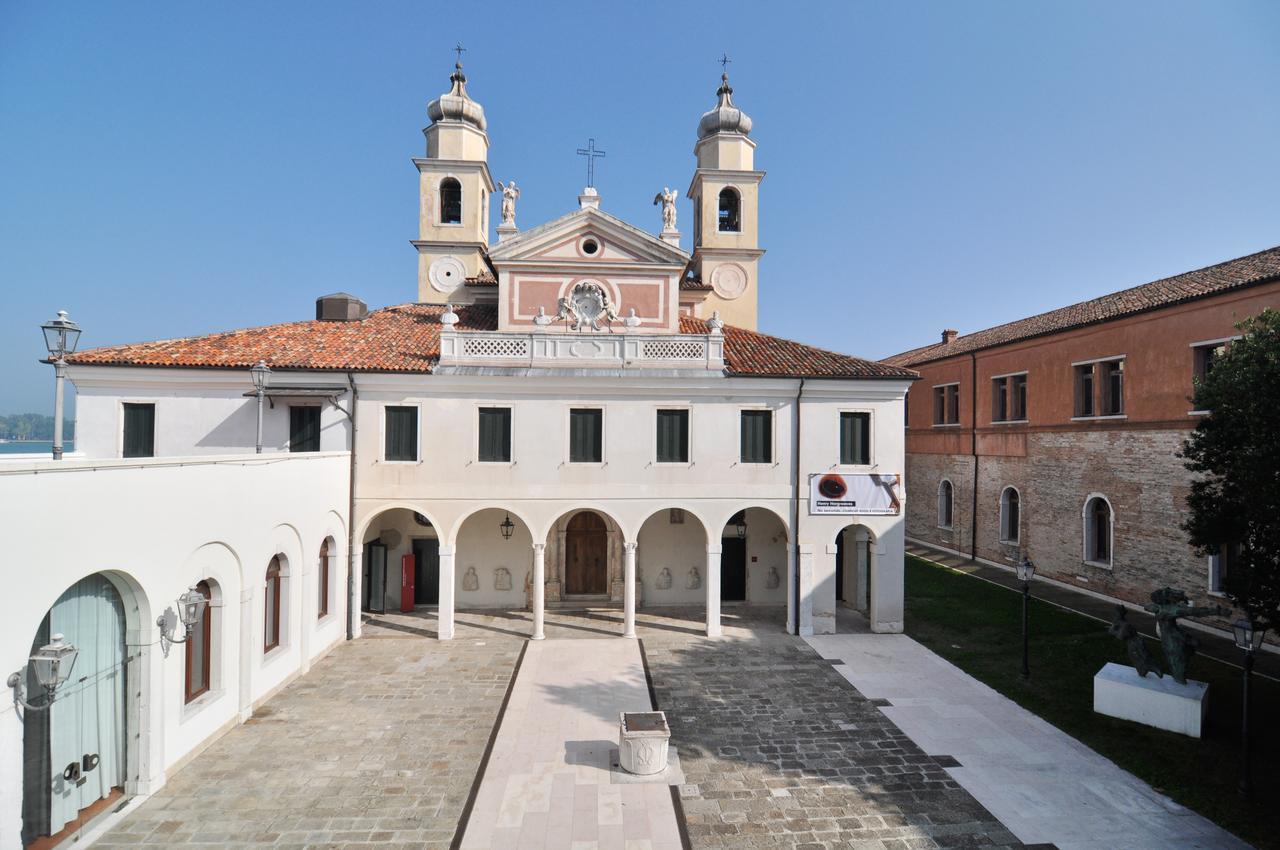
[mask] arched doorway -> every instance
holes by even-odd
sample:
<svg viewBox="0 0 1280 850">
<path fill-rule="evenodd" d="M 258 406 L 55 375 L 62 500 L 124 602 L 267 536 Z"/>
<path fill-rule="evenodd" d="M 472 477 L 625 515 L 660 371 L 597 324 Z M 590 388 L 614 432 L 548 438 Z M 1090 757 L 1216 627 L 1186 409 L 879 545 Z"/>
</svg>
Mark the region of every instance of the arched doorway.
<svg viewBox="0 0 1280 850">
<path fill-rule="evenodd" d="M 52 701 L 27 668 L 27 701 L 42 710 L 24 710 L 23 845 L 27 847 L 51 847 L 70 837 L 125 793 L 127 742 L 127 682 L 126 616 L 124 601 L 112 581 L 100 573 L 82 579 L 62 594 L 46 614 L 32 644 L 32 653 L 59 635 L 79 650 L 69 680 L 57 690 Z"/>
<path fill-rule="evenodd" d="M 565 540 L 565 594 L 570 595 L 586 596 L 605 595 L 609 593 L 608 560 L 608 537 L 606 523 L 600 515 L 591 511 L 582 511 L 573 516 L 567 524 Z"/>
</svg>

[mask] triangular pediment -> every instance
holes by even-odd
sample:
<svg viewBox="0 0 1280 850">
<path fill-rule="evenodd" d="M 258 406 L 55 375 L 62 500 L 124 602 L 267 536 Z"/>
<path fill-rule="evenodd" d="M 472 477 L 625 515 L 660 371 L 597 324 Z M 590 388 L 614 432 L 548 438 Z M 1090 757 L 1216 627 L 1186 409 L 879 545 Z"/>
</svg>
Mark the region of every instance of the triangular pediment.
<svg viewBox="0 0 1280 850">
<path fill-rule="evenodd" d="M 489 257 L 497 267 L 507 263 L 535 263 L 644 264 L 683 267 L 689 260 L 688 254 L 652 235 L 596 208 L 589 207 L 574 211 L 557 219 L 511 237 L 490 248 Z"/>
</svg>

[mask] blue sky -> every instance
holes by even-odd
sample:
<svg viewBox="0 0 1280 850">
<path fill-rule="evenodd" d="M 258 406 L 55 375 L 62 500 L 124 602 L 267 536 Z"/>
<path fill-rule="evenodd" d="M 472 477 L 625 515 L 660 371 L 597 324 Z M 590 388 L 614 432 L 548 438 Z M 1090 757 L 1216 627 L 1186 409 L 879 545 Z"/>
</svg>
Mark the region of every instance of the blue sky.
<svg viewBox="0 0 1280 850">
<path fill-rule="evenodd" d="M 63 308 L 85 328 L 83 345 L 141 341 L 312 317 L 317 295 L 345 289 L 378 306 L 414 299 L 417 177 L 409 158 L 422 154 L 426 103 L 446 89 L 454 42 L 463 41 L 470 91 L 487 109 L 494 177 L 521 185 L 518 221 L 526 228 L 570 210 L 584 181 L 583 160 L 573 152 L 592 135 L 607 153 L 596 178 L 606 209 L 652 231 L 660 226 L 652 196 L 666 184 L 679 190 L 686 249 L 692 230 L 686 200 L 697 120 L 714 102 L 721 51 L 728 51 L 736 100 L 753 118 L 763 183 L 761 330 L 860 355 L 877 358 L 934 340 L 943 326 L 968 331 L 1280 244 L 1280 4 L 1262 2 L 605 3 L 305 3 L 11 2 L 0 6 L 0 413 L 51 408 L 52 370 L 40 364 L 39 324 Z"/>
</svg>

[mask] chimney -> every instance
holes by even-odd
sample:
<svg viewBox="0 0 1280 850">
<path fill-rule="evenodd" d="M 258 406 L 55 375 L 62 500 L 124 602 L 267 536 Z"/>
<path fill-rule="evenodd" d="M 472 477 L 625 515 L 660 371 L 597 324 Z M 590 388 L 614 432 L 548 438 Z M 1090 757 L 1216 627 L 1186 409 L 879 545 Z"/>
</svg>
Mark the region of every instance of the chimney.
<svg viewBox="0 0 1280 850">
<path fill-rule="evenodd" d="M 337 293 L 320 297 L 316 301 L 316 321 L 356 321 L 365 318 L 368 314 L 368 309 L 365 303 L 356 297 L 346 293 Z"/>
<path fill-rule="evenodd" d="M 941 336 L 943 344 L 950 344 L 955 339 L 958 334 L 957 330 L 953 329 L 943 329 Z"/>
</svg>

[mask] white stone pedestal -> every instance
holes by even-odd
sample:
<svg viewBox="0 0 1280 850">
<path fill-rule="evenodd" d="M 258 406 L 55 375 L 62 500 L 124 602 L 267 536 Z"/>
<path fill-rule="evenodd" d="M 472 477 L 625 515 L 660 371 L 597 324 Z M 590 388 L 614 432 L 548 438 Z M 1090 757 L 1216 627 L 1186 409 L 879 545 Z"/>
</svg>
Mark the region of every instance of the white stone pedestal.
<svg viewBox="0 0 1280 850">
<path fill-rule="evenodd" d="M 1152 672 L 1142 678 L 1134 668 L 1114 663 L 1108 663 L 1094 676 L 1094 711 L 1100 713 L 1199 738 L 1207 706 L 1207 683 L 1191 680 L 1184 685 L 1176 683 L 1168 674 L 1161 679 Z"/>
<path fill-rule="evenodd" d="M 624 712 L 620 714 L 619 751 L 619 765 L 628 772 L 639 775 L 649 775 L 663 772 L 667 769 L 670 733 L 663 711 L 645 712 Z"/>
</svg>

